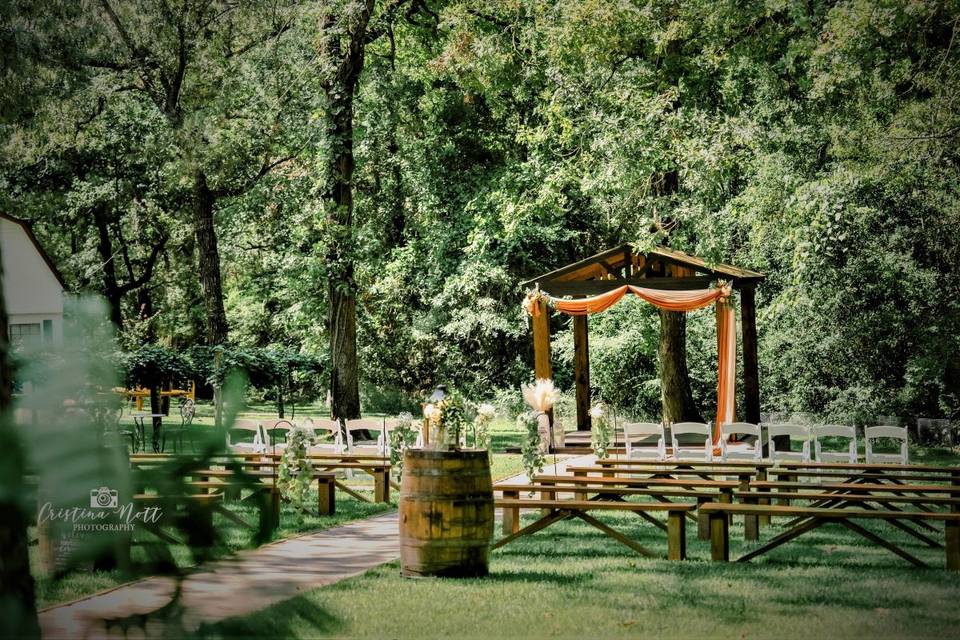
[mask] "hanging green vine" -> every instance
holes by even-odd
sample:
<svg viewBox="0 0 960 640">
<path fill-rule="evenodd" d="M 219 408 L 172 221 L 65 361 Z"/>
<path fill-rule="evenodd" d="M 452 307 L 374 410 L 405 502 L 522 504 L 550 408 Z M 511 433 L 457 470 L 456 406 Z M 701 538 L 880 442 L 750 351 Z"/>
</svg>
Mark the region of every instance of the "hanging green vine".
<svg viewBox="0 0 960 640">
<path fill-rule="evenodd" d="M 590 413 L 592 421 L 591 434 L 591 444 L 595 454 L 598 459 L 604 459 L 610 456 L 609 450 L 612 442 L 613 436 L 611 424 L 607 417 L 605 412 L 600 405 L 596 405 L 591 409 Z"/>
<path fill-rule="evenodd" d="M 391 468 L 394 472 L 398 481 L 402 479 L 404 453 L 406 449 L 414 445 L 417 439 L 417 432 L 414 426 L 414 419 L 412 415 L 408 413 L 404 413 L 399 416 L 397 425 L 390 433 L 390 446 Z"/>
<path fill-rule="evenodd" d="M 517 425 L 521 432 L 523 439 L 521 445 L 522 463 L 529 480 L 544 469 L 545 459 L 540 444 L 540 436 L 538 430 L 538 412 L 530 411 L 519 414 L 517 418 Z"/>
<path fill-rule="evenodd" d="M 277 485 L 282 497 L 291 504 L 297 514 L 298 520 L 302 521 L 303 516 L 307 511 L 308 498 L 313 478 L 313 465 L 307 455 L 308 447 L 314 444 L 315 440 L 311 433 L 300 427 L 295 427 L 288 435 L 286 446 L 281 457 L 277 478 Z"/>
</svg>

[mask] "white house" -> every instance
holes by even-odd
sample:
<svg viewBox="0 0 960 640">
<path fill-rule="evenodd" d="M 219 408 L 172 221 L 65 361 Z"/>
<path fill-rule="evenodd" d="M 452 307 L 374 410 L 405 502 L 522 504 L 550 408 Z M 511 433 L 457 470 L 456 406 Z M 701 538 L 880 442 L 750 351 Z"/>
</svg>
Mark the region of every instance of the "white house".
<svg viewBox="0 0 960 640">
<path fill-rule="evenodd" d="M 44 346 L 61 344 L 63 337 L 63 318 L 65 285 L 61 275 L 34 235 L 28 224 L 16 218 L 0 212 L 0 252 L 2 256 L 3 278 L 2 286 L 9 321 L 9 336 L 14 346 Z"/>
</svg>

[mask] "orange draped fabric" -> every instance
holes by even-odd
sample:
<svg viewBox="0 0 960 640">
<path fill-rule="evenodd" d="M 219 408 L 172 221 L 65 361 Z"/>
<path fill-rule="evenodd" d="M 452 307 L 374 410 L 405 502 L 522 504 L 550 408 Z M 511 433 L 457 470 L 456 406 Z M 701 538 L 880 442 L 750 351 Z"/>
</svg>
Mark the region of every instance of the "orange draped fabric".
<svg viewBox="0 0 960 640">
<path fill-rule="evenodd" d="M 729 284 L 722 284 L 715 289 L 699 290 L 664 290 L 643 288 L 631 285 L 625 285 L 600 295 L 575 300 L 554 298 L 539 291 L 532 293 L 525 302 L 524 307 L 530 315 L 536 317 L 541 313 L 540 299 L 544 299 L 551 308 L 568 315 L 579 316 L 602 312 L 609 309 L 629 292 L 656 306 L 670 311 L 685 312 L 701 309 L 716 304 L 718 351 L 718 365 L 717 414 L 715 423 L 714 442 L 719 443 L 721 424 L 735 421 L 736 341 L 736 324 L 733 306 L 727 302 L 732 290 Z"/>
<path fill-rule="evenodd" d="M 716 309 L 717 319 L 718 365 L 717 411 L 714 433 L 714 443 L 720 443 L 720 426 L 725 423 L 735 422 L 736 346 L 737 342 L 736 323 L 734 308 L 732 304 L 717 301 Z"/>
<path fill-rule="evenodd" d="M 664 290 L 644 288 L 631 285 L 624 285 L 603 294 L 580 299 L 566 299 L 554 298 L 541 292 L 534 295 L 546 300 L 550 307 L 568 315 L 579 316 L 602 312 L 610 308 L 629 292 L 661 308 L 671 311 L 685 312 L 697 310 L 719 301 L 725 301 L 729 296 L 731 291 L 729 285 L 722 285 L 715 289 L 693 290 Z M 537 317 L 540 312 L 539 305 L 529 304 L 524 306 L 532 316 Z"/>
</svg>

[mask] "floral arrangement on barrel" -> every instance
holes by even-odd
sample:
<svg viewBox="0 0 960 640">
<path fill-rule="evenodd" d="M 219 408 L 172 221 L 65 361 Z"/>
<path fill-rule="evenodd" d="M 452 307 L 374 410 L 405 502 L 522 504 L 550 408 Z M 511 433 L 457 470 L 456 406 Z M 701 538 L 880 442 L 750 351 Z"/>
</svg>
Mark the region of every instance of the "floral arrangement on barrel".
<svg viewBox="0 0 960 640">
<path fill-rule="evenodd" d="M 461 448 L 461 439 L 464 434 L 467 422 L 465 406 L 461 397 L 455 393 L 450 393 L 435 402 L 427 405 L 424 409 L 424 416 L 427 420 L 430 432 L 429 443 L 432 448 L 444 450 L 457 449 Z"/>
<path fill-rule="evenodd" d="M 307 454 L 308 448 L 317 442 L 314 433 L 310 430 L 297 425 L 289 432 L 278 470 L 277 479 L 277 486 L 283 498 L 293 506 L 298 518 L 302 522 L 303 516 L 307 510 L 306 506 L 313 477 L 313 465 Z"/>
<path fill-rule="evenodd" d="M 398 481 L 402 479 L 404 450 L 416 444 L 417 438 L 417 431 L 412 414 L 405 412 L 398 415 L 398 423 L 390 433 L 390 444 L 391 468 L 394 472 Z"/>
<path fill-rule="evenodd" d="M 602 405 L 598 404 L 591 408 L 590 413 L 592 425 L 591 432 L 591 444 L 597 458 L 602 460 L 610 456 L 609 452 L 613 439 L 613 432 L 611 424 Z"/>
<path fill-rule="evenodd" d="M 542 471 L 545 461 L 545 454 L 548 449 L 550 441 L 549 426 L 544 435 L 541 425 L 541 416 L 546 417 L 547 412 L 552 408 L 559 398 L 560 394 L 550 379 L 537 379 L 534 384 L 521 387 L 522 393 L 531 410 L 520 414 L 517 418 L 517 424 L 523 434 L 521 446 L 522 461 L 526 474 L 530 478 Z"/>
</svg>

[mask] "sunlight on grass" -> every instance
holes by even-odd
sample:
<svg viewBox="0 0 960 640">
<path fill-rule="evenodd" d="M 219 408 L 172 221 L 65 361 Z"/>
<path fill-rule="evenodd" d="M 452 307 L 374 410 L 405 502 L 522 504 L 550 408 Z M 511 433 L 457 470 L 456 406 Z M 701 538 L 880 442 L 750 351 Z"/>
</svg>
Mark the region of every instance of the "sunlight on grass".
<svg viewBox="0 0 960 640">
<path fill-rule="evenodd" d="M 645 635 L 660 637 L 909 637 L 951 636 L 960 620 L 960 588 L 955 575 L 939 569 L 915 569 L 883 550 L 838 527 L 825 527 L 750 564 L 709 563 L 709 542 L 696 540 L 695 531 L 688 531 L 689 562 L 672 562 L 642 558 L 594 529 L 576 521 L 565 522 L 493 552 L 489 579 L 401 579 L 397 563 L 381 566 L 358 577 L 320 589 L 246 617 L 223 622 L 206 630 L 210 638 L 343 636 L 365 638 L 405 637 L 415 629 L 419 637 L 634 637 Z M 603 520 L 659 554 L 666 554 L 663 534 L 629 514 L 603 514 Z M 943 551 L 915 545 L 899 533 L 884 528 L 884 534 L 936 567 L 943 565 Z M 742 528 L 736 524 L 731 533 L 734 558 L 749 547 L 742 540 Z M 775 534 L 773 528 L 764 530 L 765 540 Z"/>
</svg>

